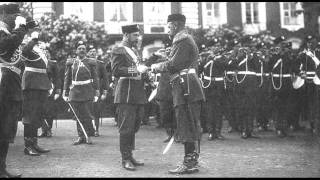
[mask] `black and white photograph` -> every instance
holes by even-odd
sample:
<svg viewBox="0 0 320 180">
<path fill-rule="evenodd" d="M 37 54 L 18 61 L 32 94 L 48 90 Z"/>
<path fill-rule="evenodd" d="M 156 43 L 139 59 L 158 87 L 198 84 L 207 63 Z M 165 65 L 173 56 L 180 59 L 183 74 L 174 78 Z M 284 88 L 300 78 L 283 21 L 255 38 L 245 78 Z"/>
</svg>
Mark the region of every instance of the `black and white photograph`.
<svg viewBox="0 0 320 180">
<path fill-rule="evenodd" d="M 37 2 L 0 2 L 0 178 L 320 178 L 320 2 L 141 2 Z"/>
</svg>

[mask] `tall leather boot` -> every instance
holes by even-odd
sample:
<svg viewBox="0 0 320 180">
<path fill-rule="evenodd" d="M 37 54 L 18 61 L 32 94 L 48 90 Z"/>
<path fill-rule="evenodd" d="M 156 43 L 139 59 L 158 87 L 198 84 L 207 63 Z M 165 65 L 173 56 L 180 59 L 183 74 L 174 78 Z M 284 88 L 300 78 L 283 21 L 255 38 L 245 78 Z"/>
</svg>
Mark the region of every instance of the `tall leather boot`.
<svg viewBox="0 0 320 180">
<path fill-rule="evenodd" d="M 130 146 L 131 141 L 129 136 L 127 135 L 121 135 L 120 133 L 120 139 L 119 137 L 120 145 L 120 150 L 122 158 L 122 166 L 127 170 L 133 171 L 136 170 L 136 169 L 132 162 L 131 163 L 131 158 L 132 154 Z"/>
<path fill-rule="evenodd" d="M 199 169 L 197 168 L 198 160 L 199 156 L 198 153 L 194 152 L 186 155 L 185 155 L 183 163 L 176 168 L 177 169 L 169 170 L 170 175 L 171 174 L 190 174 L 199 172 Z"/>
<path fill-rule="evenodd" d="M 33 137 L 32 139 L 33 143 L 33 146 L 36 151 L 40 153 L 46 153 L 51 151 L 49 149 L 45 149 L 38 146 L 38 141 L 37 137 Z"/>
<path fill-rule="evenodd" d="M 33 141 L 31 137 L 24 137 L 24 141 L 25 145 L 24 152 L 26 155 L 35 156 L 40 156 L 40 154 L 34 149 L 33 145 Z"/>
<path fill-rule="evenodd" d="M 142 166 L 145 164 L 141 161 L 137 160 L 134 158 L 133 159 L 133 154 L 132 152 L 135 148 L 135 135 L 134 133 L 131 137 L 130 148 L 129 147 L 130 151 L 130 159 L 133 165 L 136 166 Z"/>
</svg>

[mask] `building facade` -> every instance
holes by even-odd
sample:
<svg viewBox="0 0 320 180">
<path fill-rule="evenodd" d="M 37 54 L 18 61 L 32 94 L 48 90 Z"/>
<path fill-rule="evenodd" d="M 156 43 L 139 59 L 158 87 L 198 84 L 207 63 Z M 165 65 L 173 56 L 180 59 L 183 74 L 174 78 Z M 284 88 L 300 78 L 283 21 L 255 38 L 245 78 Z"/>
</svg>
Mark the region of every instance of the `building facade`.
<svg viewBox="0 0 320 180">
<path fill-rule="evenodd" d="M 41 2 L 33 2 L 34 18 L 39 18 L 42 12 L 54 11 L 59 15 L 63 14 L 66 15 L 75 14 L 84 20 L 99 22 L 105 24 L 105 28 L 109 36 L 118 37 L 121 33 L 121 26 L 127 24 L 135 23 L 140 24 L 144 32 L 145 36 L 149 36 L 158 39 L 163 37 L 167 31 L 166 21 L 169 14 L 174 13 L 181 13 L 185 15 L 187 19 L 186 25 L 192 28 L 202 28 L 217 27 L 224 24 L 228 24 L 243 30 L 247 34 L 255 34 L 268 29 L 274 36 L 285 35 L 294 38 L 302 38 L 308 33 L 312 33 L 319 36 L 320 30 L 320 3 L 314 2 L 312 18 L 308 15 L 304 16 L 310 12 L 303 11 L 299 13 L 297 10 L 301 10 L 303 3 L 289 2 Z"/>
</svg>

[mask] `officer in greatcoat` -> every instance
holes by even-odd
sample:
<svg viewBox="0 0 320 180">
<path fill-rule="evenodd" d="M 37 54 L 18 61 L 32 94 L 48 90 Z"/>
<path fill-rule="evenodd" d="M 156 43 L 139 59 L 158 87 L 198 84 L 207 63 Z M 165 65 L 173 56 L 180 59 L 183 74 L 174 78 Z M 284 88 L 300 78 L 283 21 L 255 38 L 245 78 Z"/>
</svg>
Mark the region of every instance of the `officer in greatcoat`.
<svg viewBox="0 0 320 180">
<path fill-rule="evenodd" d="M 200 114 L 201 103 L 205 98 L 197 72 L 198 61 L 199 52 L 196 44 L 192 36 L 187 33 L 185 29 L 185 25 L 186 19 L 184 15 L 180 14 L 172 14 L 168 16 L 168 21 L 169 35 L 173 36 L 172 47 L 167 61 L 161 63 L 153 64 L 151 67 L 152 71 L 159 72 L 169 71 L 170 75 L 170 80 L 172 87 L 173 102 L 177 123 L 177 128 L 174 137 L 176 141 L 184 144 L 185 150 L 185 154 L 183 163 L 173 170 L 170 170 L 169 173 L 178 174 L 199 172 L 197 167 L 199 155 L 200 144 L 199 144 L 201 137 Z M 196 143 L 198 144 L 198 148 L 196 148 Z"/>
<path fill-rule="evenodd" d="M 38 131 L 42 124 L 45 111 L 45 105 L 48 99 L 49 93 L 57 94 L 55 100 L 59 97 L 61 90 L 57 88 L 55 92 L 51 91 L 55 87 L 60 87 L 61 82 L 60 82 L 58 77 L 58 73 L 54 67 L 55 62 L 50 61 L 46 54 L 43 43 L 39 42 L 39 33 L 35 30 L 31 35 L 31 40 L 23 47 L 22 51 L 22 55 L 25 67 L 23 73 L 22 78 L 23 100 L 23 106 L 22 121 L 24 125 L 24 136 L 25 146 L 24 153 L 27 155 L 36 156 L 41 155 L 38 153 L 46 153 L 50 150 L 42 148 L 38 146 L 38 141 L 37 137 Z M 51 82 L 49 77 L 49 73 L 53 77 Z"/>
<path fill-rule="evenodd" d="M 23 65 L 20 58 L 21 49 L 18 49 L 23 40 L 25 35 L 27 32 L 26 19 L 20 16 L 19 4 L 2 4 L 0 7 L 0 118 L 0 178 L 16 177 L 20 177 L 22 174 L 11 174 L 6 169 L 6 159 L 9 147 L 9 143 L 13 143 L 16 135 L 18 122 L 21 118 L 22 102 L 21 75 L 21 69 Z"/>
<path fill-rule="evenodd" d="M 144 90 L 144 84 L 146 77 L 147 66 L 141 64 L 141 59 L 136 50 L 139 36 L 139 29 L 138 25 L 129 25 L 127 26 L 122 26 L 123 38 L 122 42 L 112 50 L 112 58 L 111 63 L 113 76 L 118 79 L 115 91 L 114 103 L 117 104 L 117 119 L 120 138 L 119 137 L 120 145 L 120 151 L 122 158 L 122 166 L 127 170 L 136 170 L 135 166 L 141 166 L 145 164 L 133 158 L 132 152 L 135 148 L 135 135 L 139 130 L 144 114 L 144 107 L 147 102 L 146 94 Z"/>
<path fill-rule="evenodd" d="M 92 144 L 90 136 L 94 136 L 90 132 L 93 128 L 92 120 L 93 118 L 91 110 L 92 108 L 92 102 L 97 102 L 100 95 L 99 84 L 97 74 L 97 64 L 96 60 L 87 57 L 86 47 L 83 41 L 79 41 L 76 45 L 76 49 L 77 57 L 68 59 L 66 63 L 65 75 L 63 91 L 63 99 L 68 103 L 71 110 L 74 114 L 75 118 L 78 118 L 77 123 L 78 139 L 72 145 L 77 145 L 85 143 Z"/>
</svg>

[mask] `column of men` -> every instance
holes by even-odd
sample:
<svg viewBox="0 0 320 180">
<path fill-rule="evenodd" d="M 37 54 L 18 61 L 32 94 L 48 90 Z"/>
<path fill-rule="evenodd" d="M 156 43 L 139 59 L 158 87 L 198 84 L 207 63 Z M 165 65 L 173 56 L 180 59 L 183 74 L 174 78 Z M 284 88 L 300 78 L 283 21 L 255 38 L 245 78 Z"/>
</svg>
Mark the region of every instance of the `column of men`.
<svg viewBox="0 0 320 180">
<path fill-rule="evenodd" d="M 207 100 L 204 104 L 204 108 L 208 115 L 201 121 L 205 122 L 202 128 L 208 131 L 208 140 L 221 139 L 225 139 L 221 134 L 221 125 L 223 117 L 227 118 L 231 127 L 230 132 L 234 130 L 240 132 L 242 138 L 260 138 L 253 131 L 255 119 L 260 130 L 270 130 L 270 123 L 272 119 L 275 123 L 276 136 L 283 137 L 289 136 L 289 126 L 296 130 L 302 129 L 298 121 L 301 120 L 310 122 L 313 133 L 318 133 L 319 129 L 319 111 L 318 106 L 319 100 L 318 94 L 320 82 L 319 78 L 316 74 L 317 63 L 320 56 L 320 45 L 314 37 L 309 35 L 305 39 L 305 43 L 299 52 L 292 49 L 292 43 L 287 41 L 285 37 L 281 36 L 275 39 L 272 45 L 264 42 L 254 43 L 253 37 L 248 35 L 238 39 L 232 40 L 226 43 L 216 38 L 207 44 L 211 47 L 203 51 L 200 55 L 199 66 L 200 64 L 200 75 Z"/>
</svg>

